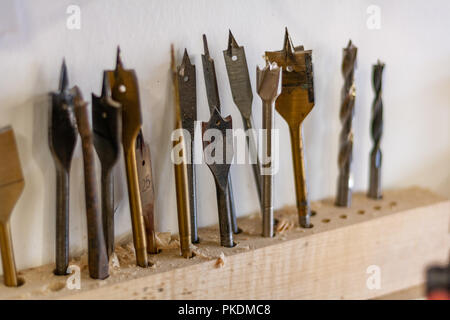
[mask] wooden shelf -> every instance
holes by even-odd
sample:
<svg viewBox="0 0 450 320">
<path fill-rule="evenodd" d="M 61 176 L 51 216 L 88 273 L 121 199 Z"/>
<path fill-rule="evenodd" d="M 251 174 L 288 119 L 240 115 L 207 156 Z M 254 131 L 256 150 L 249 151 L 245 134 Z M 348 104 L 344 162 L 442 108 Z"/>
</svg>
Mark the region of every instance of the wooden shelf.
<svg viewBox="0 0 450 320">
<path fill-rule="evenodd" d="M 334 208 L 332 199 L 315 202 L 311 206 L 317 213 L 312 219 L 313 229 L 302 229 L 297 226 L 297 217 L 292 206 L 276 212 L 279 230 L 285 230 L 272 239 L 260 238 L 261 220 L 258 215 L 239 219 L 239 225 L 245 231 L 236 236 L 237 247 L 229 249 L 218 246 L 218 227 L 202 228 L 199 233 L 201 242 L 195 249 L 197 256 L 188 260 L 180 258 L 176 239 L 163 247 L 162 253 L 149 257 L 154 264 L 151 268 L 144 269 L 134 266 L 134 255 L 131 244 L 118 246 L 116 252 L 121 267 L 111 267 L 111 277 L 102 281 L 88 278 L 85 256 L 71 262 L 81 268 L 81 289 L 68 289 L 66 285 L 67 277 L 57 277 L 52 274 L 53 264 L 21 271 L 25 284 L 18 288 L 8 288 L 0 283 L 0 299 L 364 299 L 380 297 L 423 284 L 425 268 L 431 263 L 443 263 L 447 261 L 450 247 L 449 235 L 450 201 L 421 188 L 411 188 L 402 190 L 386 191 L 382 200 L 377 201 L 369 199 L 363 194 L 354 194 L 352 208 Z M 366 282 L 369 276 L 366 271 L 371 264 L 379 267 L 381 280 L 379 289 L 367 289 Z M 217 260 L 222 253 L 225 258 Z"/>
</svg>

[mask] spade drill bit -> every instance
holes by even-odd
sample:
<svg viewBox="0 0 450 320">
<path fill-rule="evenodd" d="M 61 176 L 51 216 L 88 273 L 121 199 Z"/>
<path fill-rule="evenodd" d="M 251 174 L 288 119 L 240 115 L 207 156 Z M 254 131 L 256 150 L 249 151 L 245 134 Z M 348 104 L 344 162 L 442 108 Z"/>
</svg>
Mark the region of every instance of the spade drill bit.
<svg viewBox="0 0 450 320">
<path fill-rule="evenodd" d="M 197 119 L 196 83 L 196 72 L 195 65 L 191 64 L 188 54 L 185 48 L 182 64 L 177 67 L 177 76 L 179 95 L 179 99 L 181 115 L 182 128 L 188 131 L 191 137 L 190 144 L 186 147 L 191 150 L 188 154 L 189 160 L 187 164 L 189 191 L 190 213 L 191 235 L 192 243 L 199 243 L 197 219 L 196 186 L 196 167 L 194 163 L 194 146 L 195 122 Z"/>
<path fill-rule="evenodd" d="M 59 86 L 59 92 L 52 93 L 52 105 L 50 111 L 50 116 L 48 132 L 49 134 L 49 145 L 55 163 L 57 180 L 56 187 L 56 266 L 54 273 L 57 275 L 66 275 L 69 258 L 69 202 L 70 170 L 73 153 L 77 142 L 77 132 L 76 123 L 73 106 L 73 97 L 68 88 L 68 76 L 65 61 L 63 61 L 60 77 Z"/>
<path fill-rule="evenodd" d="M 158 253 L 156 242 L 156 238 L 154 222 L 154 192 L 152 175 L 150 149 L 148 144 L 144 140 L 142 131 L 139 132 L 136 143 L 136 160 L 139 180 L 140 194 L 146 233 L 147 239 L 147 253 L 154 254 Z"/>
<path fill-rule="evenodd" d="M 147 243 L 144 220 L 139 188 L 138 173 L 136 162 L 136 140 L 142 126 L 142 119 L 137 78 L 134 70 L 124 69 L 120 56 L 120 48 L 118 48 L 116 66 L 115 70 L 107 71 L 109 84 L 113 99 L 122 105 L 122 142 L 124 153 L 126 168 L 128 189 L 134 245 L 137 265 L 144 268 L 148 267 L 148 261 L 146 243 Z"/>
<path fill-rule="evenodd" d="M 343 207 L 350 207 L 352 194 L 351 191 L 352 184 L 351 169 L 353 142 L 352 119 L 354 114 L 355 98 L 354 72 L 356 65 L 357 48 L 352 43 L 350 39 L 347 47 L 343 51 L 343 56 L 342 71 L 344 79 L 344 86 L 341 93 L 341 99 L 340 118 L 342 125 L 342 129 L 340 135 L 340 141 L 338 161 L 339 173 L 337 191 L 337 195 L 335 205 Z"/>
<path fill-rule="evenodd" d="M 381 175 L 382 153 L 380 147 L 380 143 L 383 127 L 383 113 L 382 90 L 382 76 L 384 65 L 382 62 L 378 61 L 376 65 L 373 65 L 372 72 L 373 87 L 375 92 L 375 97 L 372 106 L 372 116 L 371 133 L 374 145 L 373 146 L 370 157 L 370 178 L 368 196 L 374 199 L 382 199 L 381 179 Z"/>
<path fill-rule="evenodd" d="M 311 213 L 307 196 L 307 191 L 303 151 L 302 130 L 302 122 L 310 112 L 314 106 L 314 96 L 312 54 L 311 50 L 304 50 L 303 46 L 293 47 L 293 46 L 286 27 L 283 50 L 272 52 L 266 52 L 266 58 L 272 63 L 274 62 L 283 69 L 282 74 L 282 91 L 275 103 L 276 110 L 285 120 L 289 127 L 291 139 L 292 153 L 294 167 L 297 207 L 300 225 L 305 228 L 311 227 L 310 222 Z"/>
<path fill-rule="evenodd" d="M 252 162 L 252 167 L 258 195 L 261 207 L 262 209 L 261 194 L 261 176 L 256 144 L 256 139 L 253 130 L 253 122 L 251 117 L 253 96 L 245 53 L 244 47 L 238 45 L 230 30 L 229 32 L 228 48 L 223 52 L 231 90 L 233 99 L 241 114 L 245 131 L 248 133 L 247 142 Z"/>
<path fill-rule="evenodd" d="M 181 162 L 174 161 L 175 181 L 176 189 L 178 220 L 181 253 L 184 258 L 188 258 L 192 257 L 191 245 L 190 214 L 190 206 L 187 165 L 187 157 L 186 153 L 187 147 L 185 139 L 182 134 L 178 142 L 173 140 L 173 147 L 175 147 L 179 142 L 182 148 L 180 152 Z M 181 111 L 180 104 L 179 87 L 174 49 L 172 44 L 171 49 L 171 67 L 173 86 L 175 110 L 175 129 L 179 131 L 182 127 Z"/>
<path fill-rule="evenodd" d="M 210 56 L 207 41 L 206 35 L 203 35 L 204 53 L 202 56 L 202 63 L 208 102 L 211 116 L 216 108 L 219 113 L 221 112 L 220 101 L 217 82 L 214 61 Z M 231 179 L 231 175 L 228 175 L 228 182 L 227 186 L 228 190 L 228 203 L 227 208 L 230 212 L 233 233 L 240 233 L 241 231 L 238 227 L 236 217 L 236 213 L 234 201 L 233 191 Z"/>
<path fill-rule="evenodd" d="M 263 230 L 263 236 L 268 237 L 273 237 L 274 233 L 273 222 L 274 218 L 273 213 L 273 165 L 274 151 L 272 143 L 272 130 L 274 127 L 274 103 L 281 91 L 281 68 L 268 63 L 262 70 L 257 67 L 257 91 L 263 102 L 262 119 L 262 127 L 265 132 L 265 143 L 263 143 L 263 169 L 264 171 L 262 177 L 262 200 Z"/>
<path fill-rule="evenodd" d="M 102 93 L 100 97 L 92 94 L 92 113 L 94 137 L 94 145 L 101 164 L 101 192 L 102 212 L 103 230 L 108 254 L 109 258 L 114 251 L 114 183 L 112 171 L 119 158 L 122 133 L 121 128 L 122 124 L 121 111 L 121 105 L 112 99 L 107 74 L 104 72 L 103 80 Z"/>
<path fill-rule="evenodd" d="M 217 199 L 219 219 L 220 237 L 221 245 L 225 247 L 231 247 L 235 246 L 233 238 L 232 222 L 230 212 L 227 207 L 229 200 L 229 191 L 228 187 L 229 179 L 230 160 L 232 159 L 233 151 L 233 144 L 232 140 L 227 138 L 226 130 L 232 130 L 232 120 L 231 115 L 224 119 L 221 116 L 217 108 L 214 109 L 208 122 L 202 122 L 202 130 L 204 154 L 207 163 L 214 177 L 216 188 Z M 208 141 L 205 138 L 206 131 L 212 129 L 219 131 L 220 137 L 215 136 L 213 141 Z M 213 142 L 215 143 L 214 150 L 209 150 L 209 146 Z M 209 159 L 208 151 L 211 151 L 211 159 Z"/>
<path fill-rule="evenodd" d="M 97 194 L 97 181 L 96 177 L 95 164 L 93 140 L 93 136 L 87 104 L 83 99 L 79 88 L 75 86 L 71 91 L 73 98 L 74 109 L 79 133 L 81 138 L 84 164 L 84 173 L 85 195 L 88 235 L 88 260 L 90 277 L 96 279 L 106 279 L 109 275 L 109 268 L 108 257 L 103 230 L 102 217 L 100 211 L 100 207 Z"/>
<path fill-rule="evenodd" d="M 17 147 L 13 129 L 10 126 L 0 129 L 0 199 L 0 244 L 2 263 L 4 278 L 4 282 L 6 286 L 14 287 L 20 285 L 17 275 L 12 242 L 10 223 L 10 219 L 13 209 L 21 194 L 24 188 L 24 181 Z"/>
</svg>

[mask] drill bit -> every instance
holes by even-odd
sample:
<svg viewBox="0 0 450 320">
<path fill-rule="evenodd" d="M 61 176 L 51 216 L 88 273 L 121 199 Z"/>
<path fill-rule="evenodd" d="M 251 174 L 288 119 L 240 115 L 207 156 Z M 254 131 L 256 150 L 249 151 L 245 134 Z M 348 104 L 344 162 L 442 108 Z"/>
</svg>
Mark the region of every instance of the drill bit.
<svg viewBox="0 0 450 320">
<path fill-rule="evenodd" d="M 104 72 L 103 79 L 102 92 L 100 98 L 92 93 L 92 116 L 94 136 L 94 145 L 101 164 L 101 192 L 102 214 L 103 229 L 107 250 L 109 258 L 114 251 L 114 179 L 112 171 L 118 160 L 120 152 L 122 129 L 121 105 L 112 99 L 110 88 L 108 81 L 108 76 Z"/>
<path fill-rule="evenodd" d="M 186 149 L 187 149 L 186 143 L 183 135 L 180 135 L 179 142 L 182 148 L 180 154 L 182 158 L 180 163 L 174 161 L 174 165 L 176 189 L 177 203 L 178 221 L 181 253 L 184 258 L 188 258 L 192 257 L 190 227 L 190 211 L 188 178 Z M 173 86 L 175 113 L 175 130 L 181 130 L 182 126 L 179 90 L 179 86 L 175 58 L 174 48 L 172 44 L 171 49 L 171 67 Z M 177 146 L 177 141 L 173 141 L 173 147 Z"/>
<path fill-rule="evenodd" d="M 148 144 L 144 140 L 142 131 L 140 131 L 136 141 L 136 160 L 139 180 L 140 194 L 146 233 L 147 239 L 147 252 L 151 254 L 158 254 L 154 222 L 154 192 L 152 175 L 150 149 Z"/>
<path fill-rule="evenodd" d="M 312 50 L 304 50 L 303 46 L 292 47 L 293 46 L 286 27 L 283 50 L 272 52 L 266 52 L 266 57 L 271 63 L 275 62 L 278 66 L 283 68 L 282 75 L 282 90 L 275 104 L 276 109 L 280 115 L 284 118 L 288 125 L 290 130 L 292 153 L 295 177 L 295 183 L 297 207 L 300 225 L 305 228 L 311 227 L 310 220 L 311 212 L 308 200 L 303 150 L 302 131 L 302 125 L 303 121 L 310 112 L 314 106 L 314 96 L 312 54 Z"/>
<path fill-rule="evenodd" d="M 207 95 L 208 103 L 210 111 L 211 116 L 216 108 L 220 114 L 221 110 L 220 103 L 218 88 L 216 76 L 214 61 L 210 56 L 207 41 L 206 34 L 203 35 L 204 53 L 202 56 L 202 60 L 203 70 Z M 236 217 L 236 213 L 234 201 L 233 191 L 231 179 L 231 175 L 228 175 L 228 185 L 227 183 L 228 193 L 227 210 L 229 210 L 231 219 L 233 233 L 237 234 L 242 231 L 238 228 Z"/>
<path fill-rule="evenodd" d="M 68 76 L 65 61 L 63 60 L 60 76 L 59 87 L 59 91 L 51 93 L 52 103 L 49 116 L 50 116 L 48 132 L 49 143 L 49 147 L 53 156 L 56 170 L 56 239 L 55 243 L 56 263 L 55 275 L 66 275 L 69 258 L 69 226 L 70 170 L 73 153 L 76 145 L 78 136 L 77 132 L 76 123 L 73 107 L 73 97 L 68 88 Z"/>
<path fill-rule="evenodd" d="M 0 245 L 5 286 L 16 287 L 20 285 L 20 281 L 17 276 L 12 241 L 10 223 L 10 218 L 15 205 L 23 191 L 24 187 L 24 181 L 14 133 L 13 129 L 9 126 L 0 129 L 0 160 Z"/>
<path fill-rule="evenodd" d="M 133 234 L 133 240 L 136 256 L 136 261 L 137 265 L 144 268 L 148 267 L 147 246 L 145 227 L 139 188 L 138 173 L 136 162 L 136 140 L 142 126 L 142 119 L 137 78 L 134 70 L 125 70 L 120 57 L 120 47 L 117 50 L 116 70 L 107 71 L 111 91 L 113 100 L 118 101 L 122 106 L 122 142 L 124 153 L 126 168 L 129 199 Z"/>
<path fill-rule="evenodd" d="M 202 122 L 202 126 L 203 146 L 206 162 L 212 173 L 215 181 L 219 218 L 220 240 L 222 246 L 227 247 L 234 247 L 232 224 L 230 212 L 227 207 L 229 200 L 229 188 L 228 190 L 230 161 L 233 155 L 233 144 L 232 140 L 227 138 L 226 131 L 232 129 L 232 120 L 231 115 L 224 119 L 221 116 L 218 109 L 215 107 L 208 122 Z M 221 136 L 213 136 L 208 142 L 208 138 L 205 139 L 208 130 L 218 132 Z M 214 142 L 213 149 L 209 153 L 209 146 Z"/>
<path fill-rule="evenodd" d="M 375 97 L 372 106 L 372 116 L 371 133 L 373 141 L 373 146 L 370 157 L 370 178 L 368 196 L 374 199 L 382 199 L 381 180 L 381 175 L 382 153 L 380 147 L 380 143 L 383 127 L 383 113 L 382 90 L 382 76 L 384 65 L 382 62 L 378 61 L 376 65 L 373 65 L 372 72 L 373 87 L 375 92 Z"/>
<path fill-rule="evenodd" d="M 223 51 L 224 58 L 231 90 L 233 99 L 241 114 L 244 128 L 247 134 L 247 144 L 249 148 L 251 162 L 261 208 L 262 210 L 261 185 L 261 181 L 260 164 L 258 159 L 256 139 L 253 131 L 254 125 L 251 117 L 253 96 L 245 53 L 244 47 L 238 45 L 230 30 L 229 32 L 228 48 Z"/>
<path fill-rule="evenodd" d="M 71 91 L 73 98 L 74 109 L 79 133 L 81 138 L 83 155 L 84 171 L 85 198 L 88 233 L 88 260 L 90 277 L 94 279 L 106 279 L 109 275 L 109 269 L 108 256 L 105 241 L 102 222 L 102 217 L 100 211 L 97 193 L 97 181 L 96 177 L 95 164 L 93 140 L 93 135 L 88 112 L 87 104 L 83 99 L 79 89 L 76 85 Z"/>
<path fill-rule="evenodd" d="M 196 83 L 196 72 L 195 65 L 191 64 L 187 50 L 185 49 L 181 66 L 177 66 L 177 75 L 182 128 L 188 131 L 190 135 L 190 145 L 187 146 L 188 150 L 188 161 L 187 166 L 189 190 L 191 237 L 192 243 L 198 243 L 199 241 L 198 235 L 196 191 L 196 167 L 194 163 L 194 151 L 195 129 L 195 122 L 197 119 Z"/>
<path fill-rule="evenodd" d="M 340 118 L 342 125 L 340 136 L 339 156 L 338 157 L 339 175 L 338 180 L 337 195 L 335 205 L 343 207 L 350 207 L 352 194 L 351 190 L 353 183 L 351 175 L 351 168 L 353 144 L 352 118 L 354 114 L 355 98 L 354 72 L 356 65 L 357 49 L 350 40 L 347 47 L 343 51 L 342 73 L 344 78 L 344 86 L 341 93 L 341 99 Z"/>
<path fill-rule="evenodd" d="M 267 63 L 262 70 L 257 67 L 257 91 L 262 100 L 262 127 L 265 132 L 265 143 L 263 143 L 263 164 L 262 187 L 262 194 L 263 236 L 268 237 L 273 237 L 274 233 L 273 198 L 273 160 L 274 152 L 272 142 L 272 131 L 274 127 L 274 103 L 281 92 L 281 68 Z"/>
</svg>

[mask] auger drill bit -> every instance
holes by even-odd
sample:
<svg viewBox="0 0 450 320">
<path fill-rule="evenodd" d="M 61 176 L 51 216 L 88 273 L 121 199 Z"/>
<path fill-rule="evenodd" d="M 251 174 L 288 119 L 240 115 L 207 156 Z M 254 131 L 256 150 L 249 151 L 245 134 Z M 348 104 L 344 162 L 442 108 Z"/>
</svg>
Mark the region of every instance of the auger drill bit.
<svg viewBox="0 0 450 320">
<path fill-rule="evenodd" d="M 93 139 L 93 134 L 91 126 L 89 112 L 87 107 L 88 105 L 83 99 L 82 94 L 76 85 L 71 91 L 73 98 L 74 109 L 79 133 L 81 138 L 83 158 L 85 193 L 85 199 L 87 220 L 88 236 L 88 260 L 90 277 L 94 279 L 106 279 L 109 275 L 109 268 L 108 257 L 103 230 L 102 218 L 100 210 L 100 206 L 97 193 L 97 182 L 95 166 L 95 161 Z"/>
<path fill-rule="evenodd" d="M 247 134 L 247 144 L 249 148 L 250 157 L 252 165 L 253 173 L 256 185 L 261 208 L 263 211 L 263 207 L 261 193 L 261 180 L 260 165 L 258 157 L 256 139 L 253 130 L 254 126 L 251 114 L 252 110 L 252 103 L 253 97 L 244 47 L 238 45 L 230 30 L 229 32 L 228 48 L 223 51 L 224 58 L 231 90 L 233 99 L 241 114 L 244 128 Z"/>
<path fill-rule="evenodd" d="M 202 130 L 204 154 L 207 164 L 213 174 L 216 186 L 217 201 L 219 218 L 220 238 L 221 245 L 225 247 L 234 247 L 232 224 L 230 212 L 227 208 L 229 193 L 228 185 L 229 181 L 229 174 L 230 166 L 233 154 L 233 144 L 232 140 L 227 138 L 226 130 L 232 130 L 232 120 L 231 115 L 224 119 L 221 116 L 217 108 L 214 109 L 208 122 L 202 122 Z M 220 134 L 220 137 L 216 136 L 212 136 L 209 141 L 205 138 L 208 130 L 214 130 Z M 210 149 L 210 143 L 214 145 Z"/>
<path fill-rule="evenodd" d="M 108 256 L 109 258 L 114 251 L 114 179 L 112 171 L 118 160 L 120 153 L 122 129 L 121 105 L 112 99 L 110 88 L 108 81 L 108 76 L 104 72 L 103 80 L 102 93 L 100 97 L 92 94 L 92 115 L 94 138 L 94 145 L 101 164 L 101 192 L 102 214 L 103 230 Z"/>
<path fill-rule="evenodd" d="M 177 76 L 182 128 L 188 131 L 191 137 L 190 144 L 186 147 L 191 150 L 187 155 L 189 159 L 187 166 L 189 189 L 190 215 L 191 235 L 192 243 L 199 243 L 198 233 L 197 204 L 196 199 L 197 195 L 196 188 L 196 167 L 194 163 L 194 157 L 195 123 L 197 119 L 196 82 L 196 72 L 195 65 L 191 64 L 188 54 L 185 48 L 182 64 L 177 67 Z"/>
<path fill-rule="evenodd" d="M 0 245 L 4 280 L 5 286 L 16 287 L 20 285 L 17 275 L 12 242 L 10 223 L 10 218 L 13 210 L 23 190 L 25 185 L 14 133 L 13 129 L 9 126 L 0 129 L 0 205 Z"/>
<path fill-rule="evenodd" d="M 133 240 L 136 256 L 136 261 L 137 265 L 144 268 L 148 267 L 148 261 L 146 243 L 147 243 L 143 213 L 140 195 L 136 157 L 136 140 L 142 126 L 142 119 L 137 78 L 134 70 L 124 69 L 120 56 L 120 48 L 117 49 L 117 60 L 115 70 L 107 71 L 108 79 L 112 95 L 112 99 L 118 102 L 122 105 L 122 142 L 124 153 L 126 168 L 129 199 L 133 234 Z"/>
<path fill-rule="evenodd" d="M 154 222 L 154 192 L 152 174 L 150 150 L 149 145 L 144 140 L 142 131 L 139 132 L 136 143 L 136 160 L 139 180 L 140 194 L 146 233 L 147 241 L 147 252 L 150 254 L 158 254 Z"/>
<path fill-rule="evenodd" d="M 63 61 L 60 77 L 59 86 L 59 92 L 51 93 L 52 101 L 50 112 L 49 126 L 48 130 L 49 136 L 49 147 L 53 156 L 56 170 L 56 240 L 55 244 L 56 262 L 56 268 L 54 272 L 57 275 L 66 275 L 69 259 L 69 227 L 70 171 L 71 163 L 78 136 L 74 111 L 73 106 L 73 97 L 68 88 L 68 76 L 65 61 Z"/>
<path fill-rule="evenodd" d="M 353 183 L 351 175 L 351 170 L 353 143 L 352 121 L 354 113 L 355 99 L 355 95 L 354 72 L 356 65 L 357 49 L 350 40 L 347 47 L 343 51 L 342 73 L 344 78 L 344 85 L 341 94 L 341 99 L 340 118 L 342 126 L 339 143 L 339 154 L 338 159 L 339 173 L 337 189 L 336 206 L 345 207 L 350 207 L 351 204 L 352 190 L 351 190 Z"/>
<path fill-rule="evenodd" d="M 203 35 L 204 53 L 202 56 L 202 60 L 203 70 L 207 95 L 208 103 L 210 111 L 211 116 L 216 108 L 220 115 L 221 109 L 216 75 L 214 61 L 210 56 L 207 41 L 206 35 Z M 236 213 L 234 201 L 233 191 L 231 179 L 231 175 L 229 174 L 227 188 L 228 186 L 228 197 L 227 208 L 230 212 L 231 219 L 232 223 L 232 229 L 235 234 L 242 232 L 238 227 L 236 217 Z"/>
<path fill-rule="evenodd" d="M 383 113 L 382 90 L 382 76 L 384 65 L 382 62 L 378 61 L 376 65 L 373 65 L 372 72 L 372 80 L 375 96 L 372 106 L 372 116 L 371 133 L 373 141 L 373 146 L 370 157 L 370 178 L 368 196 L 374 199 L 382 199 L 381 176 L 382 153 L 380 148 L 380 144 L 383 128 Z"/>
<path fill-rule="evenodd" d="M 188 258 L 192 257 L 191 244 L 190 216 L 189 189 L 188 182 L 187 159 L 186 151 L 187 147 L 185 139 L 183 135 L 181 135 L 178 141 L 173 141 L 173 151 L 179 143 L 181 147 L 179 154 L 181 161 L 174 161 L 175 180 L 176 188 L 178 222 L 180 241 L 180 245 L 181 253 L 184 258 Z M 182 130 L 181 110 L 180 105 L 179 87 L 174 49 L 172 44 L 171 49 L 171 69 L 173 85 L 174 102 L 175 110 L 175 130 Z"/>
<path fill-rule="evenodd" d="M 268 63 L 262 70 L 257 67 L 256 77 L 257 81 L 257 92 L 262 100 L 262 128 L 265 132 L 265 137 L 262 150 L 263 157 L 262 168 L 262 205 L 263 227 L 263 237 L 273 237 L 274 233 L 273 196 L 273 172 L 274 150 L 272 142 L 272 131 L 274 127 L 274 103 L 281 92 L 281 78 L 282 69 Z"/>
<path fill-rule="evenodd" d="M 284 45 L 282 51 L 266 52 L 266 57 L 270 63 L 274 62 L 280 67 L 282 67 L 282 91 L 275 103 L 276 110 L 286 121 L 289 127 L 291 139 L 292 153 L 294 168 L 297 207 L 300 225 L 305 228 L 311 227 L 310 220 L 311 212 L 308 201 L 303 150 L 302 131 L 302 123 L 314 106 L 314 96 L 312 54 L 312 50 L 304 50 L 303 46 L 293 47 L 293 46 L 286 27 L 285 34 Z"/>
</svg>

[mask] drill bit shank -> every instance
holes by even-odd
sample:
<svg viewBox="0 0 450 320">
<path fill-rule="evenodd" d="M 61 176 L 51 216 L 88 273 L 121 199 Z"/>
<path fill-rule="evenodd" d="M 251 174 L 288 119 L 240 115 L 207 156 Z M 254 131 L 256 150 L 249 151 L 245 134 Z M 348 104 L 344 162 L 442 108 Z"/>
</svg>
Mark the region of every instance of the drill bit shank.
<svg viewBox="0 0 450 320">
<path fill-rule="evenodd" d="M 373 141 L 373 146 L 370 157 L 370 167 L 369 188 L 368 197 L 375 199 L 382 199 L 381 176 L 382 153 L 380 148 L 380 144 L 383 128 L 383 113 L 382 90 L 382 75 L 384 67 L 384 64 L 379 61 L 372 69 L 372 80 L 375 96 L 372 106 L 372 116 L 371 133 Z"/>
<path fill-rule="evenodd" d="M 344 53 L 342 67 L 342 72 L 344 79 L 344 85 L 341 94 L 341 99 L 340 118 L 342 125 L 340 136 L 339 154 L 338 159 L 339 172 L 336 205 L 343 207 L 349 207 L 351 204 L 352 188 L 351 170 L 353 143 L 352 121 L 354 113 L 355 99 L 354 71 L 356 66 L 357 48 L 349 41 L 348 46 L 344 49 Z"/>
</svg>

